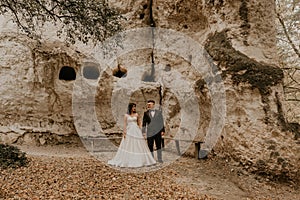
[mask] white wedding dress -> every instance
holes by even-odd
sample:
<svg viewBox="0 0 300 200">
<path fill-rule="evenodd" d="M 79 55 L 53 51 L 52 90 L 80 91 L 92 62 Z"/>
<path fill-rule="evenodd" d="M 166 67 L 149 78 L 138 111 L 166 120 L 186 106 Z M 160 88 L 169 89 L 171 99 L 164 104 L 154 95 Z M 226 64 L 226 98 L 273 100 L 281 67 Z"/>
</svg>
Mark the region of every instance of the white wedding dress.
<svg viewBox="0 0 300 200">
<path fill-rule="evenodd" d="M 151 153 L 142 134 L 141 129 L 138 127 L 137 122 L 137 118 L 136 116 L 132 117 L 129 115 L 127 115 L 127 125 L 126 136 L 125 138 L 123 137 L 117 152 L 114 158 L 113 159 L 108 161 L 108 164 L 119 167 L 138 167 L 149 166 L 155 164 L 156 162 Z"/>
</svg>

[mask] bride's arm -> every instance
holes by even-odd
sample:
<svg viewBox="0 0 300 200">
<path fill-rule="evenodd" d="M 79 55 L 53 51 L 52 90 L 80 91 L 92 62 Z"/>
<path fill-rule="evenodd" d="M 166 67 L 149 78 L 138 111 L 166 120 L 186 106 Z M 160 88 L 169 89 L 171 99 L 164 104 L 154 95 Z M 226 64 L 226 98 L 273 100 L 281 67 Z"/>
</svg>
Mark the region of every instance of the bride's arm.
<svg viewBox="0 0 300 200">
<path fill-rule="evenodd" d="M 124 139 L 126 137 L 127 123 L 127 116 L 125 113 L 124 118 L 124 122 L 123 133 Z"/>
<path fill-rule="evenodd" d="M 140 118 L 138 114 L 137 115 L 137 124 L 141 129 L 142 127 L 142 126 Z"/>
</svg>

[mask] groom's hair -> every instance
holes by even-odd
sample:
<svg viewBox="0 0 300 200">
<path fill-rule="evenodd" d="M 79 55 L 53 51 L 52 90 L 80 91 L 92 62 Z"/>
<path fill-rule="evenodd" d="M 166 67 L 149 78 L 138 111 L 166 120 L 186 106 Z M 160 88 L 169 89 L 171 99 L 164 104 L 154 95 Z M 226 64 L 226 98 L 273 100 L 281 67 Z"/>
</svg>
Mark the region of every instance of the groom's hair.
<svg viewBox="0 0 300 200">
<path fill-rule="evenodd" d="M 146 102 L 155 104 L 155 101 L 153 100 L 149 100 Z"/>
</svg>

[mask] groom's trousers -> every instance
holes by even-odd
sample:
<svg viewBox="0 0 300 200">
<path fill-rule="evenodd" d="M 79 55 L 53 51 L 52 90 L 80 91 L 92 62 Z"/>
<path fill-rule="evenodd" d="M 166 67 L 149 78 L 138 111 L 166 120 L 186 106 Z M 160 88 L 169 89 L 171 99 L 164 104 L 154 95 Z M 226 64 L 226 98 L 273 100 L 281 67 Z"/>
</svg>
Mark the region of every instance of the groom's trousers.
<svg viewBox="0 0 300 200">
<path fill-rule="evenodd" d="M 148 146 L 151 153 L 154 158 L 153 152 L 154 148 L 153 149 L 154 145 L 154 141 L 155 143 L 155 144 L 157 152 L 157 159 L 160 163 L 162 160 L 162 151 L 161 147 L 162 141 L 161 133 L 159 133 L 153 136 L 148 137 L 147 140 Z"/>
</svg>

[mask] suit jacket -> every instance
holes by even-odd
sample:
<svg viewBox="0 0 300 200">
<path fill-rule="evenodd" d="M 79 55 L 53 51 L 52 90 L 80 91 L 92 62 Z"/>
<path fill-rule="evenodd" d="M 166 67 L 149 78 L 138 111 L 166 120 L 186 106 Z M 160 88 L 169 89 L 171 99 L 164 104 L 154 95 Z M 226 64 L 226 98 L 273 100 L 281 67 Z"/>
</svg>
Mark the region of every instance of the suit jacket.
<svg viewBox="0 0 300 200">
<path fill-rule="evenodd" d="M 159 110 L 155 110 L 155 115 L 152 117 L 149 109 L 148 111 L 144 112 L 142 129 L 143 133 L 147 132 L 147 137 L 150 137 L 162 132 L 165 132 L 163 116 L 162 117 L 162 112 Z"/>
</svg>

